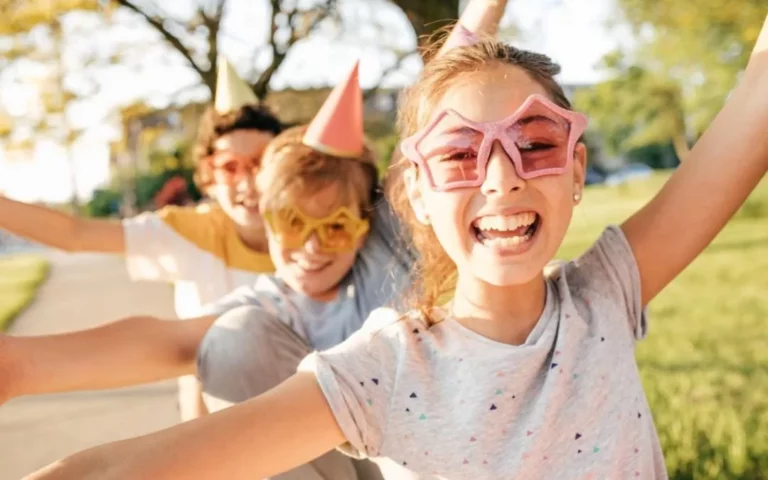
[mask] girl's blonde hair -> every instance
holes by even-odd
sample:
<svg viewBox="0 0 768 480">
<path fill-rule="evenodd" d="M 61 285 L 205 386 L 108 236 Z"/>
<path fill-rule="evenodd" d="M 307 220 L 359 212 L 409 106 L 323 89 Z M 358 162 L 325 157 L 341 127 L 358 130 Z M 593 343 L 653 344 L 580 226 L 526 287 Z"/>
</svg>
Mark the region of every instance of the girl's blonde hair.
<svg viewBox="0 0 768 480">
<path fill-rule="evenodd" d="M 478 43 L 453 49 L 437 57 L 432 58 L 425 66 L 418 80 L 401 95 L 398 116 L 398 126 L 401 139 L 411 136 L 426 125 L 433 113 L 434 108 L 449 88 L 457 82 L 467 80 L 466 75 L 501 65 L 513 66 L 523 70 L 531 78 L 542 86 L 552 101 L 562 108 L 571 109 L 570 103 L 554 76 L 559 73 L 560 67 L 547 56 L 519 49 L 491 39 L 483 39 Z M 432 228 L 418 222 L 411 207 L 406 193 L 403 173 L 410 168 L 417 168 L 404 158 L 400 158 L 391 168 L 387 192 L 393 205 L 408 232 L 418 259 L 414 271 L 414 280 L 409 297 L 410 303 L 424 315 L 430 323 L 435 320 L 430 313 L 434 306 L 449 298 L 455 289 L 457 274 L 456 267 L 441 246 Z M 439 49 L 439 43 L 432 48 Z"/>
</svg>

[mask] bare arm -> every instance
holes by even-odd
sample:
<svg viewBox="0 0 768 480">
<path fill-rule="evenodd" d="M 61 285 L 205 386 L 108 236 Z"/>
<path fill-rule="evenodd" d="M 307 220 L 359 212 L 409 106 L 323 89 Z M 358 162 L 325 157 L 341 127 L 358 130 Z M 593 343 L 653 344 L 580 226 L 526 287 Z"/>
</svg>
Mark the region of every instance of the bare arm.
<svg viewBox="0 0 768 480">
<path fill-rule="evenodd" d="M 108 389 L 144 383 L 194 373 L 197 348 L 215 319 L 215 315 L 182 321 L 165 320 L 149 317 L 131 317 L 83 331 L 53 335 L 22 337 L 0 336 L 0 383 L 4 384 L 5 393 L 0 392 L 0 404 L 4 394 L 7 399 L 17 396 L 80 390 Z"/>
<path fill-rule="evenodd" d="M 210 415 L 149 435 L 97 447 L 74 455 L 56 463 L 28 477 L 29 480 L 49 480 L 62 479 L 101 480 L 147 478 L 158 480 L 183 478 L 188 479 L 241 479 L 246 480 L 269 477 L 315 458 L 346 441 L 313 375 L 308 373 L 299 373 L 274 389 L 258 397 Z"/>
<path fill-rule="evenodd" d="M 757 185 L 768 169 L 768 50 L 768 17 L 759 37 L 741 84 L 733 91 L 726 104 L 695 146 L 688 157 L 651 202 L 625 222 L 622 227 L 637 260 L 641 278 L 642 300 L 644 306 L 687 266 L 712 241 Z"/>
<path fill-rule="evenodd" d="M 18 236 L 49 246 L 71 252 L 84 251 L 121 254 L 125 251 L 123 227 L 119 222 L 79 218 L 50 208 L 18 202 L 0 195 L 0 227 Z"/>
</svg>

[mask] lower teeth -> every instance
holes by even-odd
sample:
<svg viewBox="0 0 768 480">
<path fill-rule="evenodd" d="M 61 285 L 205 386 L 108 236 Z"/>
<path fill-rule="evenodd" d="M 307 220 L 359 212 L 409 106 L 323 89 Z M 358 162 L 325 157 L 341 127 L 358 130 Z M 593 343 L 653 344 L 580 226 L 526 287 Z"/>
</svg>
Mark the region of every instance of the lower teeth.
<svg viewBox="0 0 768 480">
<path fill-rule="evenodd" d="M 528 233 L 521 236 L 505 237 L 501 238 L 485 239 L 482 240 L 482 243 L 486 245 L 505 247 L 509 247 L 516 246 L 527 241 L 532 237 L 532 233 Z"/>
</svg>

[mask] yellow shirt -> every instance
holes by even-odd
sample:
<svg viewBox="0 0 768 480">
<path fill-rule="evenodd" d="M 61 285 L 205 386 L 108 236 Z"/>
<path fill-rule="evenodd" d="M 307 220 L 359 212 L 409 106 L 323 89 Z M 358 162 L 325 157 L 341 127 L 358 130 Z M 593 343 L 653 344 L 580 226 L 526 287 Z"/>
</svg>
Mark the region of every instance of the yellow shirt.
<svg viewBox="0 0 768 480">
<path fill-rule="evenodd" d="M 242 243 L 236 233 L 234 224 L 218 206 L 205 204 L 197 207 L 167 207 L 155 212 L 148 212 L 123 221 L 125 237 L 127 269 L 132 280 L 167 281 L 175 284 L 175 310 L 180 319 L 199 316 L 203 306 L 223 296 L 239 286 L 254 283 L 260 273 L 272 273 L 274 268 L 268 254 L 253 251 Z"/>
</svg>

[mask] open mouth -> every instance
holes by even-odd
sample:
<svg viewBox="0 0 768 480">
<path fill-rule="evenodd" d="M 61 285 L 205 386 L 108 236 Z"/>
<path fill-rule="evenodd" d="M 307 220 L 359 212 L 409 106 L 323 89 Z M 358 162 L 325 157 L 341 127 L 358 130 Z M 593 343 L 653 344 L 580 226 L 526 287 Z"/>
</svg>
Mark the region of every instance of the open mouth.
<svg viewBox="0 0 768 480">
<path fill-rule="evenodd" d="M 240 198 L 241 199 L 236 199 L 235 204 L 237 206 L 242 207 L 250 211 L 258 211 L 258 199 Z"/>
<path fill-rule="evenodd" d="M 484 246 L 497 249 L 520 251 L 526 249 L 538 231 L 541 224 L 541 216 L 532 210 L 511 215 L 494 215 L 484 216 L 474 220 L 471 225 L 471 229 L 477 241 Z"/>
</svg>

